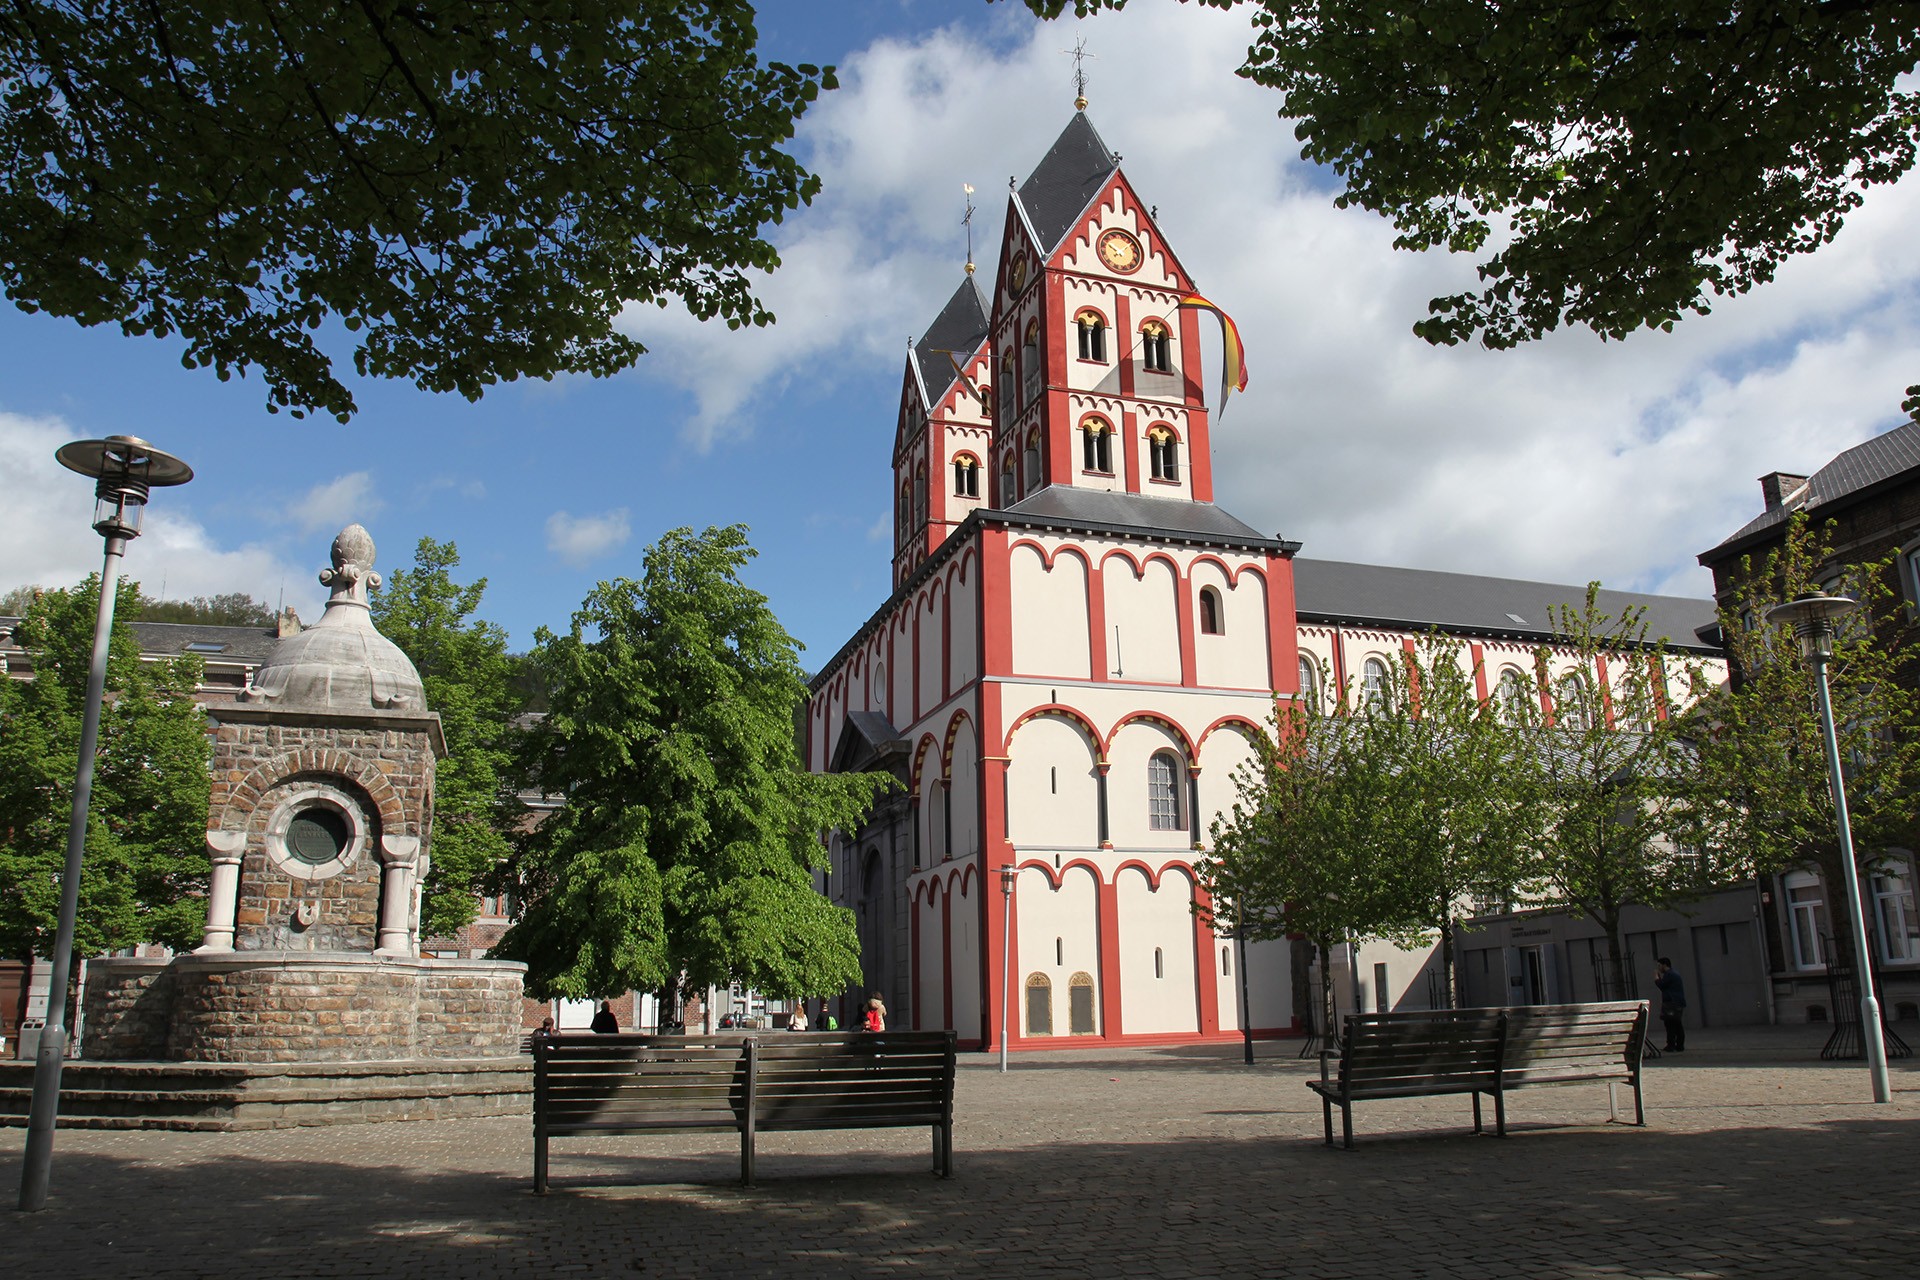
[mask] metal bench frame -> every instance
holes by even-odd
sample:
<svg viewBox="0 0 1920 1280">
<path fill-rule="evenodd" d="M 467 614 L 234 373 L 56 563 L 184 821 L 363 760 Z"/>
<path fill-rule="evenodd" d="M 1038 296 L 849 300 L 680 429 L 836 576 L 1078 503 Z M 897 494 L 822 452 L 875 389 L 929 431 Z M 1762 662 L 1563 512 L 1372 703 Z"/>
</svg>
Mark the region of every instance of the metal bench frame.
<svg viewBox="0 0 1920 1280">
<path fill-rule="evenodd" d="M 1645 1126 L 1641 1056 L 1648 1020 L 1647 1001 L 1348 1015 L 1344 1022 L 1338 1078 L 1329 1077 L 1326 1052 L 1321 1055 L 1322 1079 L 1305 1083 L 1322 1097 L 1326 1146 L 1334 1146 L 1332 1108 L 1341 1107 L 1344 1148 L 1354 1148 L 1351 1109 L 1356 1100 L 1468 1093 L 1472 1098 L 1475 1134 L 1483 1132 L 1481 1096 L 1493 1098 L 1497 1136 L 1506 1137 L 1505 1095 L 1509 1090 L 1531 1086 L 1600 1082 L 1608 1083 L 1611 1119 L 1619 1119 L 1615 1087 L 1624 1081 L 1634 1088 L 1635 1124 Z"/>
<path fill-rule="evenodd" d="M 755 1139 L 758 1132 L 928 1126 L 932 1131 L 934 1170 L 940 1177 L 952 1177 L 952 1116 L 956 1057 L 953 1031 L 868 1034 L 790 1033 L 738 1036 L 563 1035 L 534 1044 L 534 1190 L 545 1195 L 549 1184 L 549 1142 L 553 1137 L 685 1132 L 735 1132 L 740 1138 L 742 1185 L 755 1182 Z"/>
</svg>

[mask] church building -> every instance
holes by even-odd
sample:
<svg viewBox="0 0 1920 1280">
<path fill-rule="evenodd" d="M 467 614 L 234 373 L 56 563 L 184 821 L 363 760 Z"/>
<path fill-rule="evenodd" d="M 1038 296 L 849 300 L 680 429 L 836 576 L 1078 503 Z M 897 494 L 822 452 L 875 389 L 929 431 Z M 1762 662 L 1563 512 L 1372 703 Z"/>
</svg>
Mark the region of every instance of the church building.
<svg viewBox="0 0 1920 1280">
<path fill-rule="evenodd" d="M 1255 529 L 1215 505 L 1197 287 L 1084 112 L 1077 113 L 1008 203 L 992 279 L 966 275 L 905 362 L 893 442 L 894 592 L 813 679 L 804 728 L 807 761 L 815 771 L 889 769 L 903 782 L 858 831 L 833 833 L 827 893 L 856 912 L 867 986 L 886 996 L 891 1026 L 954 1029 L 964 1045 L 1034 1047 L 1095 1041 L 1152 1044 L 1239 1036 L 1244 1014 L 1258 1036 L 1297 1031 L 1301 1008 L 1287 943 L 1237 945 L 1194 912 L 1205 899 L 1191 869 L 1278 699 L 1345 687 L 1434 627 L 1470 638 L 1475 657 L 1530 654 L 1551 640 L 1549 607 L 1581 600 L 1584 589 L 1325 562 L 1295 564 L 1300 543 Z M 1681 647 L 1710 654 L 1711 604 L 1604 592 L 1603 605 L 1648 604 L 1655 631 Z M 1417 963 L 1376 964 L 1369 1008 L 1426 992 Z"/>
</svg>

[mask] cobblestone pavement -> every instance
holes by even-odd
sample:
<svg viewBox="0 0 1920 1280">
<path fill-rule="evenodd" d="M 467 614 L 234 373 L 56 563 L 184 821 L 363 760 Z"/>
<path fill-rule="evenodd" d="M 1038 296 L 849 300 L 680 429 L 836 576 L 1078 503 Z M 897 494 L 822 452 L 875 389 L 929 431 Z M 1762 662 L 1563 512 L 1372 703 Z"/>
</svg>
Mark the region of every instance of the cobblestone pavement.
<svg viewBox="0 0 1920 1280">
<path fill-rule="evenodd" d="M 518 1275 L 694 1276 L 1383 1277 L 1913 1277 L 1920 1252 L 1920 1070 L 1897 1062 L 1893 1105 L 1872 1106 L 1863 1066 L 1819 1064 L 1805 1034 L 1694 1034 L 1700 1051 L 1648 1067 L 1649 1128 L 1609 1124 L 1605 1086 L 1530 1089 L 1510 1096 L 1510 1139 L 1473 1138 L 1465 1099 L 1387 1102 L 1356 1108 L 1357 1151 L 1324 1149 L 1319 1108 L 1290 1045 L 1265 1045 L 1250 1069 L 1234 1047 L 1018 1055 L 1004 1077 L 992 1058 L 967 1057 L 959 1079 L 954 1180 L 935 1179 L 923 1131 L 763 1135 L 756 1188 L 736 1187 L 737 1147 L 727 1135 L 555 1141 L 553 1195 L 530 1194 L 530 1122 L 522 1117 L 223 1134 L 69 1131 L 58 1134 L 52 1204 L 35 1216 L 13 1212 L 24 1131 L 0 1129 L 0 1255 L 14 1274 L 129 1277 L 272 1276 L 477 1280 Z"/>
</svg>

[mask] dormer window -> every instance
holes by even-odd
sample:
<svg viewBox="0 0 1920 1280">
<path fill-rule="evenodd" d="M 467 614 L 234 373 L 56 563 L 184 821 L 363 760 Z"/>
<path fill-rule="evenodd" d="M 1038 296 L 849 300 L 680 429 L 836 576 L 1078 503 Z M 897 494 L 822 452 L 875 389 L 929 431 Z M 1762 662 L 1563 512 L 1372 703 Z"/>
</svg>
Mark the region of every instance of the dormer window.
<svg viewBox="0 0 1920 1280">
<path fill-rule="evenodd" d="M 1083 434 L 1083 471 L 1112 475 L 1112 424 L 1099 415 L 1088 415 L 1082 422 L 1080 428 Z"/>
<path fill-rule="evenodd" d="M 1150 372 L 1171 373 L 1170 347 L 1170 332 L 1163 322 L 1156 320 L 1148 320 L 1141 325 L 1142 345 L 1142 361 L 1144 370 Z"/>
<path fill-rule="evenodd" d="M 1078 351 L 1080 359 L 1104 363 L 1106 359 L 1106 321 L 1096 310 L 1084 309 L 1076 317 L 1075 321 L 1078 332 Z"/>
<path fill-rule="evenodd" d="M 1160 481 L 1178 482 L 1178 440 L 1169 427 L 1157 425 L 1149 429 L 1150 474 L 1152 479 Z"/>
<path fill-rule="evenodd" d="M 953 464 L 954 492 L 956 496 L 971 498 L 979 498 L 978 461 L 970 455 L 963 454 L 956 457 Z"/>
</svg>

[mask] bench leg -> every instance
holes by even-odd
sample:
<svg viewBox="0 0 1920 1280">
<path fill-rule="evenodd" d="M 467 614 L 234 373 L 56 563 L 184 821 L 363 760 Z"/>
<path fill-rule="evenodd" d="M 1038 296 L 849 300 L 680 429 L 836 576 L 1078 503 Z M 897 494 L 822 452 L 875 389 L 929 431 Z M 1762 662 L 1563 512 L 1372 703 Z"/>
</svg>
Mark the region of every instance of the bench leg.
<svg viewBox="0 0 1920 1280">
<path fill-rule="evenodd" d="M 548 1191 L 549 1174 L 548 1143 L 547 1135 L 543 1132 L 536 1134 L 534 1146 L 534 1190 L 536 1194 L 545 1195 Z"/>
<path fill-rule="evenodd" d="M 1617 1095 L 1617 1082 L 1608 1082 L 1610 1116 L 1610 1123 L 1618 1123 L 1619 1117 Z"/>
<path fill-rule="evenodd" d="M 754 1184 L 755 1164 L 755 1131 L 751 1126 L 741 1130 L 741 1185 L 750 1187 Z"/>
<path fill-rule="evenodd" d="M 1323 1095 L 1323 1119 L 1325 1134 L 1325 1145 L 1330 1147 L 1334 1145 L 1334 1138 L 1332 1116 L 1332 1102 Z"/>
<path fill-rule="evenodd" d="M 1351 1103 L 1347 1102 L 1342 1108 L 1343 1143 L 1344 1149 L 1350 1150 L 1354 1149 L 1354 1143 L 1351 1120 Z"/>
<path fill-rule="evenodd" d="M 933 1128 L 935 1173 L 940 1177 L 950 1179 L 952 1175 L 952 1140 L 950 1127 L 942 1124 Z"/>
<path fill-rule="evenodd" d="M 1644 1127 L 1646 1123 L 1643 1100 L 1641 1079 L 1637 1074 L 1633 1082 L 1636 1114 L 1636 1125 Z"/>
<path fill-rule="evenodd" d="M 1494 1095 L 1496 1118 L 1496 1136 L 1503 1138 L 1507 1136 L 1505 1126 L 1504 1090 L 1496 1090 Z"/>
<path fill-rule="evenodd" d="M 1474 1124 L 1474 1131 L 1476 1135 L 1483 1133 L 1483 1123 L 1480 1093 L 1476 1092 L 1471 1095 L 1472 1101 Z"/>
</svg>

